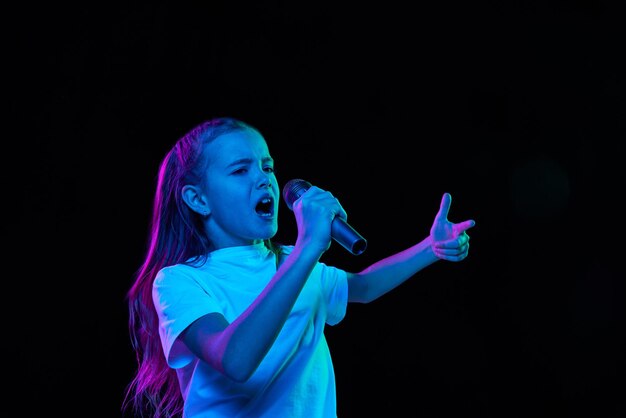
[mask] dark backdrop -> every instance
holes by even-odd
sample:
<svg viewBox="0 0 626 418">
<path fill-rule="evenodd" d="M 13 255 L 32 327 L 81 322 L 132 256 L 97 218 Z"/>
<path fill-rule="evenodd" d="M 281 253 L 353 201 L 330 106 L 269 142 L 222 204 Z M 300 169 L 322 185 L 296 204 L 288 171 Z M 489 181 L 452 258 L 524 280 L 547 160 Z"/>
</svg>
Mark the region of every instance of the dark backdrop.
<svg viewBox="0 0 626 418">
<path fill-rule="evenodd" d="M 345 418 L 368 416 L 465 417 L 579 417 L 612 418 L 626 415 L 624 246 L 625 124 L 624 7 L 617 2 L 392 2 L 347 5 L 342 2 L 156 2 L 129 4 L 121 2 L 8 6 L 4 14 L 4 84 L 9 110 L 3 145 L 3 263 L 7 380 L 15 416 L 119 417 L 122 393 L 136 365 L 128 339 L 125 294 L 142 259 L 158 162 L 177 138 L 205 118 L 222 115 L 238 116 L 259 128 L 268 140 L 281 184 L 298 177 L 334 192 L 348 212 L 350 223 L 369 240 L 368 251 L 356 257 L 334 244 L 322 260 L 354 271 L 426 237 L 444 191 L 452 193 L 451 221 L 475 218 L 469 258 L 461 263 L 438 263 L 375 303 L 350 306 L 345 321 L 327 330 L 337 375 L 339 416 Z M 296 222 L 282 202 L 278 240 L 294 240 Z"/>
</svg>

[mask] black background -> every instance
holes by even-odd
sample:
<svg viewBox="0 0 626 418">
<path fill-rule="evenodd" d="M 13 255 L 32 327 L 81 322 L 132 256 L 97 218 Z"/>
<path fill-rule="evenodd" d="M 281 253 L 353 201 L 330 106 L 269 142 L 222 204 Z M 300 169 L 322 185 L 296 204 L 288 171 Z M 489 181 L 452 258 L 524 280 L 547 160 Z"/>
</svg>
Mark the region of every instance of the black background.
<svg viewBox="0 0 626 418">
<path fill-rule="evenodd" d="M 120 417 L 121 396 L 136 366 L 127 331 L 126 292 L 143 257 L 158 162 L 177 138 L 203 120 L 224 114 L 240 118 L 261 129 L 275 158 L 279 183 L 299 177 L 334 192 L 348 212 L 350 224 L 368 239 L 368 251 L 356 257 L 334 244 L 322 260 L 354 271 L 426 237 L 444 191 L 453 194 L 450 221 L 475 220 L 469 258 L 461 263 L 436 263 L 382 299 L 367 305 L 350 305 L 344 322 L 326 330 L 336 369 L 339 417 L 620 417 L 626 414 L 624 189 L 626 184 L 624 25 L 626 15 L 620 1 L 377 3 L 309 2 L 264 2 L 171 2 L 22 5 L 4 9 L 4 88 L 9 109 L 3 145 L 3 253 L 5 346 L 11 416 Z M 295 238 L 295 221 L 282 201 L 278 241 L 289 242 Z"/>
</svg>

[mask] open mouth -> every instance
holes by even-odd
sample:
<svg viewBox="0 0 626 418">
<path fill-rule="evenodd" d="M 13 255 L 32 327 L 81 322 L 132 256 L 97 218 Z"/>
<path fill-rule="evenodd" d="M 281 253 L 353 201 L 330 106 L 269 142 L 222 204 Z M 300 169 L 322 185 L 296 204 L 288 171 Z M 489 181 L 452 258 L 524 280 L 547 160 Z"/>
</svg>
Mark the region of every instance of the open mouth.
<svg viewBox="0 0 626 418">
<path fill-rule="evenodd" d="M 274 215 L 274 202 L 273 198 L 269 197 L 265 197 L 260 200 L 257 204 L 255 208 L 256 213 L 260 216 L 269 218 Z"/>
</svg>

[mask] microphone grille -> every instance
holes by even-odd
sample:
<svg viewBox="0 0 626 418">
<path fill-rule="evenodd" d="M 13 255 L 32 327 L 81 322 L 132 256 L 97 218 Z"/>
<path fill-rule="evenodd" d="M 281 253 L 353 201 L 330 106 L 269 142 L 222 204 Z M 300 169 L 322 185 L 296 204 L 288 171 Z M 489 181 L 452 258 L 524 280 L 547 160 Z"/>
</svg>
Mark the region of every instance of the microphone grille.
<svg viewBox="0 0 626 418">
<path fill-rule="evenodd" d="M 283 197 L 290 211 L 294 202 L 311 187 L 310 183 L 304 180 L 300 179 L 292 179 L 286 183 L 283 189 Z"/>
</svg>

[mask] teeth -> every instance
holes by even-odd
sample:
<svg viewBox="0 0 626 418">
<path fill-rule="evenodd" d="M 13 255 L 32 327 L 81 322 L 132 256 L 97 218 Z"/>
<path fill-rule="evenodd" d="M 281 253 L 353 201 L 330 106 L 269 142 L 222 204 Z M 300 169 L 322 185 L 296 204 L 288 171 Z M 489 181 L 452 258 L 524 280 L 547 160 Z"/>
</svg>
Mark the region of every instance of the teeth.
<svg viewBox="0 0 626 418">
<path fill-rule="evenodd" d="M 269 217 L 273 216 L 273 209 L 272 205 L 273 203 L 273 199 L 268 197 L 264 198 L 262 198 L 256 208 L 257 214 L 258 214 L 263 217 Z"/>
</svg>

